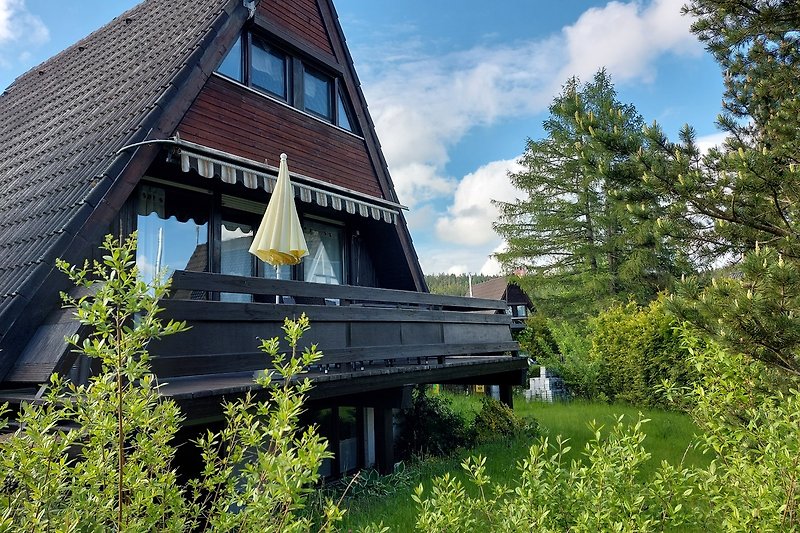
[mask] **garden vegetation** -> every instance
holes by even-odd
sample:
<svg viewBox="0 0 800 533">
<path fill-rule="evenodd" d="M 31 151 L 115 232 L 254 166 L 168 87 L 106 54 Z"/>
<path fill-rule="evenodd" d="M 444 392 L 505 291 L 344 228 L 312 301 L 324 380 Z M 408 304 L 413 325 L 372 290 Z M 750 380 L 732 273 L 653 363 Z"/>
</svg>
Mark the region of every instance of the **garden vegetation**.
<svg viewBox="0 0 800 533">
<path fill-rule="evenodd" d="M 511 481 L 492 480 L 485 457 L 464 459 L 465 482 L 448 472 L 405 496 L 417 505 L 416 528 L 421 531 L 790 531 L 800 529 L 800 216 L 800 6 L 790 0 L 691 0 L 683 10 L 694 17 L 693 30 L 725 71 L 725 93 L 719 126 L 730 135 L 721 146 L 701 155 L 688 125 L 676 143 L 667 139 L 656 123 L 648 127 L 632 105 L 619 103 L 608 74 L 601 70 L 588 85 L 571 78 L 552 104 L 546 139 L 529 141 L 523 160 L 526 169 L 511 178 L 529 196 L 502 206 L 497 228 L 510 245 L 500 257 L 509 269 L 528 268 L 519 280 L 543 314 L 532 319 L 520 340 L 535 357 L 558 370 L 576 396 L 689 412 L 700 429 L 697 446 L 709 457 L 705 464 L 664 461 L 652 469 L 644 430 L 648 420 L 616 418 L 609 426 L 593 425 L 591 438 L 575 459 L 569 440 L 553 435 L 526 438 L 527 455 Z M 260 344 L 274 370 L 259 374 L 255 395 L 225 405 L 226 425 L 197 439 L 205 467 L 196 479 L 180 482 L 174 467 L 174 439 L 182 418 L 176 404 L 160 396 L 148 363 L 147 341 L 186 330 L 182 323 L 160 321 L 158 303 L 168 285 L 142 283 L 135 267 L 135 236 L 121 243 L 106 238 L 103 259 L 82 267 L 60 263 L 58 267 L 88 294 L 65 300 L 90 333 L 70 340 L 77 352 L 98 361 L 102 370 L 81 386 L 54 375 L 42 400 L 24 404 L 0 441 L 0 531 L 335 531 L 344 507 L 326 499 L 309 506 L 319 479 L 319 464 L 331 454 L 314 428 L 300 428 L 299 419 L 310 384 L 301 374 L 322 355 L 314 346 L 301 350 L 299 341 L 310 326 L 304 316 L 283 326 L 291 355 L 285 358 L 276 338 Z M 518 434 L 525 425 L 488 400 L 476 426 L 463 428 L 464 443 L 479 442 L 496 433 Z M 426 435 L 417 422 L 409 422 L 408 452 L 443 452 L 441 437 Z M 444 405 L 415 403 L 418 420 L 430 413 L 449 417 Z M 722 259 L 734 259 L 725 269 L 709 268 Z M 385 531 L 391 526 L 377 523 L 362 530 Z M 652 473 L 641 483 L 644 467 Z"/>
</svg>

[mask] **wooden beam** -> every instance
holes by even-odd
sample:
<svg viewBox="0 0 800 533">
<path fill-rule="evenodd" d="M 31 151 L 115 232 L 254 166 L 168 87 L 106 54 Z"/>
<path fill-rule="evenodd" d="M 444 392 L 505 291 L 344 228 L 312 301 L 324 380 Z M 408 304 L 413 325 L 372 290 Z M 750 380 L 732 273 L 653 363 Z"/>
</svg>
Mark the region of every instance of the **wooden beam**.
<svg viewBox="0 0 800 533">
<path fill-rule="evenodd" d="M 504 384 L 499 385 L 500 401 L 506 405 L 513 410 L 513 390 L 511 385 Z"/>
<path fill-rule="evenodd" d="M 274 295 L 339 299 L 385 303 L 436 306 L 448 310 L 499 311 L 505 313 L 506 303 L 498 300 L 439 295 L 420 292 L 342 285 L 321 284 L 302 281 L 280 280 L 179 270 L 173 273 L 171 289 L 173 293 L 178 290 L 214 291 L 260 295 Z"/>
<path fill-rule="evenodd" d="M 392 408 L 385 407 L 374 409 L 374 422 L 376 457 L 376 465 L 380 474 L 389 474 L 393 472 L 394 466 L 394 442 L 393 419 L 393 412 Z"/>
<path fill-rule="evenodd" d="M 325 350 L 320 365 L 343 364 L 358 362 L 413 359 L 418 358 L 431 358 L 428 362 L 420 361 L 419 367 L 425 368 L 439 364 L 438 357 L 460 356 L 498 355 L 518 349 L 516 342 L 497 342 L 489 343 L 372 346 Z M 161 378 L 168 378 L 226 373 L 231 372 L 264 370 L 271 367 L 265 353 L 258 351 L 244 353 L 206 354 L 193 354 L 177 356 L 155 356 L 150 360 L 153 373 Z M 358 367 L 354 372 L 360 372 Z"/>
</svg>

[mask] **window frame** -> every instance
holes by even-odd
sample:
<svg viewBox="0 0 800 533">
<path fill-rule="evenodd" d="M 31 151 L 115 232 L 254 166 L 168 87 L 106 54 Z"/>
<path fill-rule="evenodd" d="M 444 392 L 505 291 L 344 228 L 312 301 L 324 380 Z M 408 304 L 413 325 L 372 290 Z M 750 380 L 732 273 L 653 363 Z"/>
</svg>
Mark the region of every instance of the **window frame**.
<svg viewBox="0 0 800 533">
<path fill-rule="evenodd" d="M 215 72 L 224 77 L 242 84 L 264 96 L 283 102 L 300 111 L 357 136 L 362 137 L 360 124 L 342 78 L 343 72 L 333 72 L 331 68 L 290 46 L 282 44 L 267 32 L 244 28 L 238 38 L 241 42 L 240 51 L 241 56 L 240 61 L 241 79 L 234 78 L 218 70 L 226 60 L 226 55 Z M 266 88 L 253 84 L 252 66 L 254 38 L 264 43 L 269 49 L 282 55 L 284 60 L 284 95 L 277 94 Z M 306 107 L 305 96 L 305 77 L 307 73 L 328 82 L 328 104 L 330 117 Z M 230 54 L 236 47 L 231 47 Z"/>
<path fill-rule="evenodd" d="M 275 45 L 268 39 L 260 35 L 255 35 L 249 31 L 245 31 L 247 46 L 242 48 L 243 64 L 245 68 L 243 77 L 246 81 L 242 82 L 249 87 L 261 93 L 287 103 L 292 104 L 292 88 L 294 85 L 292 64 L 294 61 L 294 56 L 280 47 Z M 284 94 L 282 95 L 275 93 L 264 87 L 258 86 L 253 83 L 252 69 L 253 51 L 253 37 L 263 42 L 269 49 L 267 53 L 273 51 L 283 55 L 284 85 Z"/>
</svg>

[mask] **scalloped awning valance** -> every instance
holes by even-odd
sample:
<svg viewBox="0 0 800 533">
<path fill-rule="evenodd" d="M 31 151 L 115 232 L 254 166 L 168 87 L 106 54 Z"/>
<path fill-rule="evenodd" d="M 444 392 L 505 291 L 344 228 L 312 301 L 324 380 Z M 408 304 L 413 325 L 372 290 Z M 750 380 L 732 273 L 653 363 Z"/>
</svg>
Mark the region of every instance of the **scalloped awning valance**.
<svg viewBox="0 0 800 533">
<path fill-rule="evenodd" d="M 275 185 L 277 169 L 269 166 L 228 154 L 218 154 L 226 157 L 216 157 L 218 151 L 183 141 L 178 141 L 176 151 L 180 158 L 181 169 L 185 172 L 195 171 L 201 176 L 208 178 L 217 178 L 226 183 L 233 184 L 239 183 L 250 189 L 260 188 L 271 193 Z M 402 205 L 316 180 L 292 173 L 291 178 L 295 196 L 305 203 L 315 203 L 320 206 L 390 223 L 396 223 L 400 209 L 405 209 Z"/>
</svg>

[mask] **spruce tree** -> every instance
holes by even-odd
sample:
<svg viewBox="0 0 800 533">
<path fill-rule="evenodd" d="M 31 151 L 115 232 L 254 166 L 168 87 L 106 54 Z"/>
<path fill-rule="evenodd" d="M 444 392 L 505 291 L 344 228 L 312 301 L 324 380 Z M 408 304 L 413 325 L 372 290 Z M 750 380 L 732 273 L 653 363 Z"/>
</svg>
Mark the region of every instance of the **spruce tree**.
<svg viewBox="0 0 800 533">
<path fill-rule="evenodd" d="M 672 246 L 658 235 L 655 224 L 664 208 L 652 188 L 643 186 L 637 155 L 643 145 L 642 118 L 633 106 L 620 103 L 608 74 L 601 69 L 590 83 L 582 85 L 577 78 L 569 79 L 550 107 L 550 115 L 544 124 L 546 139 L 529 140 L 521 161 L 526 169 L 510 176 L 515 186 L 528 194 L 516 202 L 498 203 L 501 215 L 494 228 L 508 242 L 508 250 L 497 255 L 506 269 L 527 271 L 520 282 L 541 309 L 551 316 L 564 318 L 591 314 L 615 301 L 635 300 L 644 304 L 669 285 L 686 268 Z"/>
</svg>

